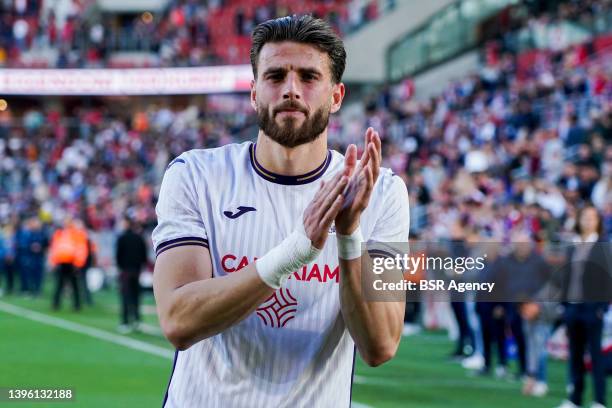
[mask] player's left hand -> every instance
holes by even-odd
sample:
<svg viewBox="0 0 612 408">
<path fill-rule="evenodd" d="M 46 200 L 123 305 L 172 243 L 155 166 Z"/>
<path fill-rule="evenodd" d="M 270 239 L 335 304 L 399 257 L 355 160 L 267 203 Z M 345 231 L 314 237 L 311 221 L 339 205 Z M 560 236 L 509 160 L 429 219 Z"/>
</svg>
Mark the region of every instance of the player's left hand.
<svg viewBox="0 0 612 408">
<path fill-rule="evenodd" d="M 369 127 L 365 135 L 364 150 L 358 164 L 357 163 L 357 149 L 355 145 L 349 145 L 345 155 L 345 163 L 344 174 L 351 178 L 344 193 L 344 204 L 342 209 L 335 218 L 335 224 L 337 233 L 345 235 L 350 235 L 359 225 L 360 218 L 361 214 L 368 204 L 375 183 L 379 175 L 382 158 L 380 136 L 373 128 Z"/>
</svg>

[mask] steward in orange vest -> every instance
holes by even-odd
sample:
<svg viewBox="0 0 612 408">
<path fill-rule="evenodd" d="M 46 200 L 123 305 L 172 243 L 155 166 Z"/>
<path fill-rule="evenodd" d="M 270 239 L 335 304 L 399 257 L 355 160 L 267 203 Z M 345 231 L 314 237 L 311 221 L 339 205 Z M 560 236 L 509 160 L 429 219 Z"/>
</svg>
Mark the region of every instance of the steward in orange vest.
<svg viewBox="0 0 612 408">
<path fill-rule="evenodd" d="M 86 263 L 88 256 L 88 239 L 87 232 L 80 220 L 73 220 L 69 219 L 63 228 L 58 229 L 53 235 L 51 242 L 49 256 L 51 265 L 55 267 L 56 279 L 56 288 L 53 299 L 53 308 L 57 310 L 60 306 L 62 292 L 67 283 L 71 286 L 73 294 L 73 305 L 75 310 L 79 310 L 81 306 L 80 299 L 80 292 L 78 283 L 79 277 L 79 271 Z"/>
</svg>

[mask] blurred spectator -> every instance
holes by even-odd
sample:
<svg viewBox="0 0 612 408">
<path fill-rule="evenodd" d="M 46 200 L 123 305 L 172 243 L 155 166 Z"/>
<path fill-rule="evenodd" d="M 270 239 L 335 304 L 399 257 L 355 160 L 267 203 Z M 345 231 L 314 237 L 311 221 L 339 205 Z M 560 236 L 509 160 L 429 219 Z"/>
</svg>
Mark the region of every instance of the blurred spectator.
<svg viewBox="0 0 612 408">
<path fill-rule="evenodd" d="M 548 327 L 543 324 L 535 324 L 536 313 L 524 313 L 530 318 L 530 323 L 525 324 L 523 316 L 523 309 L 531 311 L 538 306 L 525 305 L 524 302 L 529 303 L 550 280 L 550 267 L 542 256 L 535 251 L 534 243 L 529 233 L 524 230 L 516 230 L 512 236 L 512 252 L 499 263 L 495 282 L 504 288 L 505 306 L 506 321 L 510 329 L 517 347 L 518 355 L 518 367 L 517 378 L 522 378 L 526 375 L 531 379 L 537 378 L 542 385 L 537 388 L 542 389 L 546 383 L 546 367 L 539 365 L 546 339 L 545 331 Z M 528 349 L 528 343 L 532 345 L 532 367 L 527 367 Z M 531 392 L 531 387 L 526 387 Z"/>
<path fill-rule="evenodd" d="M 14 264 L 15 254 L 13 232 L 10 224 L 5 227 L 0 229 L 0 280 L 5 281 L 0 289 L 4 291 L 4 294 L 11 295 L 14 289 L 14 281 L 15 269 Z"/>
<path fill-rule="evenodd" d="M 606 384 L 605 361 L 601 350 L 602 344 L 603 317 L 608 305 L 609 295 L 612 291 L 609 261 L 612 257 L 608 245 L 598 245 L 602 236 L 602 218 L 594 206 L 586 206 L 579 212 L 576 226 L 577 238 L 576 243 L 572 246 L 563 272 L 564 278 L 562 299 L 566 301 L 564 316 L 568 334 L 570 355 L 569 360 L 571 389 L 568 401 L 562 403 L 561 408 L 571 408 L 582 405 L 585 372 L 584 355 L 587 349 L 591 357 L 594 395 L 594 406 L 605 407 L 606 401 Z"/>
<path fill-rule="evenodd" d="M 547 343 L 552 331 L 553 323 L 558 320 L 558 303 L 554 301 L 558 296 L 554 278 L 550 272 L 552 267 L 547 261 L 545 266 L 549 271 L 549 275 L 546 281 L 541 281 L 541 286 L 535 290 L 530 299 L 520 306 L 520 314 L 523 320 L 526 343 L 527 376 L 523 385 L 523 394 L 542 398 L 548 393 L 547 368 Z"/>
<path fill-rule="evenodd" d="M 31 226 L 26 218 L 19 223 L 14 236 L 15 248 L 15 265 L 19 273 L 20 283 L 20 293 L 27 296 L 32 295 L 34 283 L 33 280 L 33 262 L 30 245 L 31 239 Z"/>
<path fill-rule="evenodd" d="M 121 298 L 121 325 L 118 327 L 120 332 L 125 333 L 137 328 L 141 321 L 140 312 L 140 295 L 141 289 L 139 280 L 142 269 L 146 264 L 148 259 L 147 252 L 147 247 L 141 232 L 140 228 L 132 218 L 125 219 L 125 229 L 118 239 L 116 245 L 116 263 L 119 269 L 119 286 Z"/>
<path fill-rule="evenodd" d="M 39 296 L 41 292 L 46 258 L 46 251 L 49 245 L 49 241 L 47 233 L 37 215 L 32 217 L 27 220 L 27 228 L 28 234 L 27 239 L 28 249 L 26 253 L 26 262 L 22 267 L 27 270 L 26 274 L 30 280 L 29 285 L 32 295 Z"/>
<path fill-rule="evenodd" d="M 84 299 L 87 305 L 92 306 L 93 304 L 93 300 L 91 292 L 89 289 L 87 276 L 90 268 L 94 267 L 96 263 L 97 246 L 88 235 L 87 240 L 87 251 L 88 255 L 85 263 L 79 272 L 80 281 L 82 290 L 84 295 Z"/>
<path fill-rule="evenodd" d="M 470 355 L 474 352 L 475 346 L 475 335 L 469 323 L 468 316 L 468 312 L 466 307 L 465 298 L 463 293 L 452 293 L 451 307 L 459 330 L 459 334 L 456 341 L 455 349 L 451 355 L 452 358 L 460 358 L 466 355 Z M 468 256 L 468 249 L 465 240 L 465 236 L 464 225 L 457 221 L 452 228 L 450 246 L 450 255 L 454 258 Z"/>
<path fill-rule="evenodd" d="M 79 271 L 85 264 L 88 256 L 87 241 L 87 233 L 81 221 L 70 217 L 66 217 L 63 226 L 56 230 L 52 238 L 50 248 L 50 265 L 55 268 L 56 280 L 56 288 L 53 297 L 52 306 L 54 310 L 58 310 L 60 306 L 62 293 L 66 285 L 70 285 L 73 297 L 73 307 L 76 311 L 80 310 L 81 306 L 79 278 Z"/>
<path fill-rule="evenodd" d="M 507 373 L 507 355 L 505 333 L 505 314 L 503 302 L 504 298 L 497 292 L 488 293 L 480 292 L 476 296 L 476 305 L 475 309 L 479 319 L 482 342 L 482 364 L 478 364 L 472 365 L 464 361 L 464 368 L 476 370 L 479 375 L 490 375 L 493 364 L 492 353 L 492 346 L 495 346 L 497 353 L 497 367 L 496 372 L 501 373 Z M 480 276 L 477 280 L 483 282 L 494 282 L 496 273 L 500 268 L 500 262 L 504 259 L 500 254 L 499 242 L 497 243 L 488 236 L 486 232 L 482 237 L 482 246 L 486 251 L 488 259 Z"/>
<path fill-rule="evenodd" d="M 603 213 L 606 203 L 612 203 L 612 160 L 607 160 L 602 167 L 602 175 L 601 177 L 594 186 L 591 195 L 591 200 L 596 208 Z"/>
</svg>

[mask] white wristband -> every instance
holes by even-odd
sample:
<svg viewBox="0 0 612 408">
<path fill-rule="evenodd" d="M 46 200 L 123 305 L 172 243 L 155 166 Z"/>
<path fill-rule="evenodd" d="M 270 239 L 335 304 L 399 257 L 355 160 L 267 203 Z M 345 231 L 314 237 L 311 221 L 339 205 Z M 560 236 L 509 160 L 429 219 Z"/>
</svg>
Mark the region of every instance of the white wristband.
<svg viewBox="0 0 612 408">
<path fill-rule="evenodd" d="M 299 224 L 301 225 L 278 245 L 256 261 L 256 269 L 262 280 L 269 286 L 275 289 L 279 289 L 292 273 L 298 270 L 305 265 L 315 260 L 321 251 L 313 246 L 304 229 L 303 224 Z"/>
<path fill-rule="evenodd" d="M 354 232 L 349 235 L 336 234 L 337 239 L 338 255 L 339 258 L 345 260 L 350 260 L 358 258 L 361 256 L 361 246 L 363 239 L 359 225 Z"/>
</svg>

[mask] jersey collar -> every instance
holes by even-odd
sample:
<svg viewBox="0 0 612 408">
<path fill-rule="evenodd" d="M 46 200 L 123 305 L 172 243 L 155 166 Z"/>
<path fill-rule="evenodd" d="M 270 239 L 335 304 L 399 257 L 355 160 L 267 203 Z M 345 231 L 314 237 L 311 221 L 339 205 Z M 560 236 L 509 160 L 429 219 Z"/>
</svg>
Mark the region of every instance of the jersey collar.
<svg viewBox="0 0 612 408">
<path fill-rule="evenodd" d="M 307 173 L 301 175 L 291 176 L 277 174 L 265 169 L 256 159 L 256 143 L 252 143 L 249 148 L 249 154 L 251 165 L 257 174 L 266 180 L 275 183 L 285 185 L 300 185 L 312 182 L 320 178 L 325 172 L 331 163 L 332 155 L 330 149 L 323 163 L 315 169 Z"/>
</svg>

